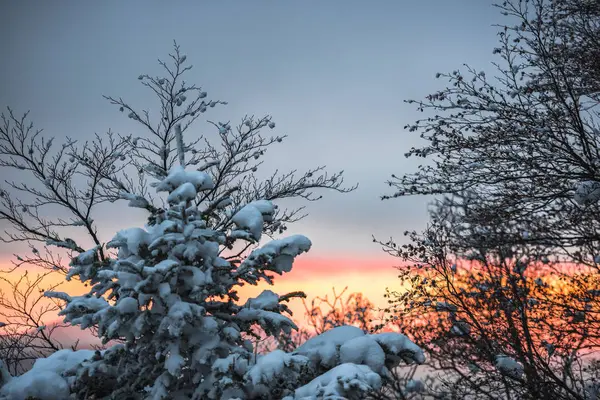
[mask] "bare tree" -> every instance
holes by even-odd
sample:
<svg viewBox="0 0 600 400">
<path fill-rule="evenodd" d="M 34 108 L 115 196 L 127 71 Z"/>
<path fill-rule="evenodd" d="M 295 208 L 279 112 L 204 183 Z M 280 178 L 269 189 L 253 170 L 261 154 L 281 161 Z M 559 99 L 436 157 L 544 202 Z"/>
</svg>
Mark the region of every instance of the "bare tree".
<svg viewBox="0 0 600 400">
<path fill-rule="evenodd" d="M 312 299 L 309 305 L 304 298 L 303 303 L 305 310 L 305 319 L 313 334 L 318 335 L 337 326 L 348 325 L 352 325 L 362 329 L 365 333 L 369 332 L 373 332 L 376 325 L 381 319 L 382 315 L 377 315 L 377 310 L 373 303 L 360 292 L 351 293 L 344 297 L 348 288 L 346 286 L 339 294 L 334 287 L 332 290 L 332 299 L 327 294 L 323 297 L 318 296 Z"/>
<path fill-rule="evenodd" d="M 436 76 L 449 82 L 448 86 L 420 101 L 408 100 L 427 116 L 405 127 L 411 132 L 419 132 L 425 144 L 408 152 L 405 156 L 426 159 L 415 173 L 394 176 L 388 183 L 395 191 L 383 199 L 412 195 L 438 195 L 438 200 L 432 205 L 430 227 L 421 235 L 408 232 L 410 243 L 380 242 L 386 251 L 411 263 L 401 269 L 401 282 L 408 288 L 406 292 L 390 292 L 390 313 L 407 333 L 430 352 L 433 368 L 440 370 L 444 394 L 450 398 L 589 399 L 596 397 L 598 324 L 597 271 L 600 260 L 598 205 L 600 198 L 600 158 L 598 93 L 600 76 L 596 54 L 600 54 L 600 9 L 597 2 L 578 0 L 514 0 L 496 5 L 509 21 L 499 29 L 499 46 L 492 51 L 501 59 L 494 64 L 495 75 L 469 66 Z"/>
<path fill-rule="evenodd" d="M 387 252 L 411 263 L 399 269 L 403 292 L 387 291 L 390 304 L 388 320 L 396 322 L 402 330 L 428 351 L 431 367 L 438 371 L 438 378 L 443 384 L 437 391 L 459 398 L 526 399 L 554 398 L 559 399 L 591 399 L 590 388 L 599 372 L 595 364 L 599 357 L 600 323 L 599 281 L 595 269 L 573 266 L 566 268 L 564 264 L 548 260 L 540 261 L 535 251 L 528 247 L 492 248 L 486 244 L 473 249 L 468 260 L 450 252 L 447 230 L 442 224 L 433 223 L 424 235 L 411 234 L 412 244 L 398 245 L 393 242 L 382 243 Z"/>
<path fill-rule="evenodd" d="M 409 100 L 429 116 L 405 127 L 410 131 L 418 131 L 427 144 L 406 153 L 408 157 L 425 158 L 426 163 L 418 168 L 418 172 L 392 178 L 388 183 L 397 190 L 384 198 L 418 194 L 448 195 L 444 201 L 454 203 L 466 213 L 460 216 L 461 223 L 477 225 L 486 228 L 502 226 L 502 239 L 508 243 L 544 244 L 553 254 L 557 251 L 575 261 L 593 266 L 595 256 L 600 253 L 597 234 L 598 228 L 599 169 L 600 164 L 597 91 L 600 74 L 594 55 L 600 51 L 600 15 L 596 3 L 582 0 L 507 1 L 498 6 L 514 25 L 501 26 L 499 34 L 500 44 L 494 51 L 501 59 L 496 66 L 496 77 L 472 67 L 436 75 L 449 81 L 449 86 L 428 96 L 424 101 Z"/>
<path fill-rule="evenodd" d="M 34 276 L 26 271 L 14 281 L 0 275 L 0 279 L 9 289 L 0 290 L 0 350 L 0 358 L 11 375 L 19 375 L 29 368 L 36 359 L 43 357 L 63 348 L 63 344 L 54 339 L 53 335 L 56 330 L 66 326 L 60 323 L 47 324 L 48 318 L 55 318 L 56 313 L 61 309 L 56 302 L 44 297 L 45 290 L 55 290 L 60 284 L 45 285 L 44 279 L 52 272 L 41 273 Z M 75 347 L 76 343 L 71 345 Z"/>
</svg>

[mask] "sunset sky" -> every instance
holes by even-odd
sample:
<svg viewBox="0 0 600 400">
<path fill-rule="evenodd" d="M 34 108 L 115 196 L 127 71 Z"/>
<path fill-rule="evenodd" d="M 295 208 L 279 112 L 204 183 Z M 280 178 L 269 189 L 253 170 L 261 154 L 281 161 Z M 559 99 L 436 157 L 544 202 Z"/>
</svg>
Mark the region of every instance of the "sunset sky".
<svg viewBox="0 0 600 400">
<path fill-rule="evenodd" d="M 371 238 L 401 237 L 403 231 L 425 227 L 427 199 L 415 198 L 381 202 L 379 196 L 389 192 L 384 182 L 391 173 L 401 174 L 414 168 L 415 160 L 405 160 L 403 154 L 419 141 L 401 128 L 419 117 L 413 106 L 402 103 L 406 98 L 421 98 L 445 84 L 434 79 L 435 72 L 460 68 L 464 62 L 491 72 L 497 28 L 492 25 L 503 21 L 490 0 L 286 1 L 255 1 L 192 2 L 128 1 L 80 2 L 74 1 L 0 2 L 0 44 L 2 51 L 0 106 L 10 106 L 19 114 L 29 109 L 36 125 L 59 142 L 68 136 L 82 141 L 109 129 L 123 134 L 136 133 L 140 128 L 102 98 L 103 94 L 122 97 L 134 106 L 153 108 L 152 97 L 137 81 L 139 73 L 159 73 L 156 58 L 166 58 L 174 38 L 195 67 L 188 77 L 208 91 L 210 98 L 228 101 L 230 105 L 209 110 L 206 119 L 239 121 L 245 114 L 272 114 L 279 133 L 290 137 L 267 155 L 264 171 L 308 168 L 324 164 L 331 170 L 344 170 L 347 182 L 361 185 L 351 194 L 325 193 L 324 200 L 308 205 L 309 216 L 286 232 L 306 234 L 314 243 L 310 254 L 302 256 L 291 275 L 278 281 L 275 290 L 281 293 L 300 289 L 312 296 L 329 293 L 332 286 L 361 292 L 379 303 L 386 286 L 394 286 L 398 261 L 384 254 Z M 98 220 L 101 235 L 107 242 L 118 229 L 143 223 L 143 215 L 129 211 L 124 203 L 111 205 Z M 0 244 L 0 263 L 6 265 L 15 251 L 25 251 L 28 247 Z M 190 134 L 201 134 L 215 132 L 201 120 Z M 13 171 L 1 170 L 2 178 L 13 179 Z"/>
</svg>

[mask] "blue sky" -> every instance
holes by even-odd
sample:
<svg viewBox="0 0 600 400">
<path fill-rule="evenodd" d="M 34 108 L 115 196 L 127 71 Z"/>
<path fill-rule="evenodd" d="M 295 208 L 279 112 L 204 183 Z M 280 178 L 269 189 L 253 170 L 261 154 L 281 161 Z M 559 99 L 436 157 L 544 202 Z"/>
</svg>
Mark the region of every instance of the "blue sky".
<svg viewBox="0 0 600 400">
<path fill-rule="evenodd" d="M 325 164 L 332 170 L 345 170 L 348 183 L 359 182 L 359 189 L 347 195 L 328 193 L 322 201 L 308 205 L 309 216 L 290 231 L 307 234 L 314 242 L 313 255 L 346 254 L 368 257 L 382 253 L 371 241 L 372 233 L 379 237 L 398 236 L 405 230 L 425 227 L 427 199 L 415 198 L 381 202 L 378 196 L 388 192 L 384 182 L 391 173 L 401 174 L 414 168 L 414 160 L 404 160 L 403 153 L 418 141 L 401 127 L 419 117 L 413 106 L 403 103 L 403 99 L 423 97 L 445 84 L 434 79 L 435 72 L 457 69 L 466 63 L 491 72 L 497 27 L 491 26 L 504 20 L 488 0 L 302 1 L 114 1 L 81 2 L 68 0 L 58 2 L 40 1 L 0 1 L 0 45 L 2 49 L 0 107 L 11 106 L 19 113 L 29 109 L 36 125 L 59 140 L 67 136 L 83 139 L 111 130 L 122 133 L 135 133 L 140 129 L 101 97 L 105 95 L 121 96 L 138 107 L 153 106 L 151 95 L 136 81 L 139 73 L 158 73 L 157 58 L 166 58 L 175 38 L 194 67 L 188 79 L 202 86 L 212 98 L 228 101 L 230 105 L 206 114 L 207 119 L 237 121 L 246 114 L 272 114 L 279 132 L 290 136 L 267 156 L 266 169 L 300 169 Z M 117 229 L 135 223 L 124 204 L 113 206 L 100 227 L 107 237 Z M 200 121 L 195 128 L 198 134 L 211 133 L 210 126 Z M 2 176 L 11 179 L 11 171 L 2 171 Z M 0 253 L 13 253 L 1 245 Z"/>
</svg>

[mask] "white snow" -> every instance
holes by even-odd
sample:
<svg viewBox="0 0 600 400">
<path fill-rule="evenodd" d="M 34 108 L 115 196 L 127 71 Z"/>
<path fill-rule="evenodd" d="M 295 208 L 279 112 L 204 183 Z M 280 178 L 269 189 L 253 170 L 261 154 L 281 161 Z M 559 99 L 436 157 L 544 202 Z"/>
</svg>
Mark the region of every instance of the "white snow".
<svg viewBox="0 0 600 400">
<path fill-rule="evenodd" d="M 232 218 L 232 220 L 236 225 L 238 229 L 247 230 L 255 240 L 259 241 L 263 230 L 264 221 L 268 222 L 271 221 L 274 213 L 274 207 L 271 201 L 264 200 L 250 202 L 240 209 Z"/>
<path fill-rule="evenodd" d="M 264 221 L 269 222 L 271 221 L 275 211 L 275 207 L 271 201 L 267 200 L 255 200 L 247 205 L 256 208 L 263 216 Z"/>
<path fill-rule="evenodd" d="M 246 379 L 255 385 L 262 384 L 267 384 L 282 375 L 286 374 L 287 370 L 294 367 L 308 364 L 309 360 L 304 356 L 287 353 L 281 350 L 275 350 L 270 353 L 260 356 L 255 364 L 250 368 L 246 374 Z"/>
<path fill-rule="evenodd" d="M 402 358 L 405 362 L 410 363 L 414 362 L 420 364 L 425 363 L 425 357 L 422 349 L 414 343 L 406 336 L 399 333 L 387 332 L 370 335 L 383 349 L 386 353 L 393 356 Z"/>
<path fill-rule="evenodd" d="M 284 272 L 290 272 L 295 257 L 300 254 L 309 250 L 311 246 L 310 240 L 306 237 L 302 235 L 293 235 L 282 239 L 274 240 L 255 250 L 243 261 L 240 267 L 240 271 L 261 265 L 266 265 L 272 270 L 280 274 Z"/>
<path fill-rule="evenodd" d="M 134 313 L 139 310 L 138 309 L 138 301 L 134 298 L 130 297 L 126 297 L 119 300 L 116 306 L 118 310 L 122 313 L 126 314 L 130 314 Z"/>
<path fill-rule="evenodd" d="M 229 354 L 227 357 L 218 359 L 214 362 L 212 367 L 213 371 L 219 372 L 226 375 L 229 373 L 234 372 L 242 376 L 248 369 L 248 361 L 244 358 L 237 354 Z"/>
<path fill-rule="evenodd" d="M 291 319 L 277 312 L 255 309 L 243 308 L 235 315 L 239 320 L 247 322 L 256 322 L 269 330 L 271 334 L 277 335 L 281 331 L 286 333 L 290 333 L 292 329 L 297 329 L 297 327 Z"/>
<path fill-rule="evenodd" d="M 79 254 L 76 258 L 76 263 L 81 265 L 90 264 L 96 259 L 97 251 L 97 250 L 99 248 L 95 247 L 91 249 Z"/>
<path fill-rule="evenodd" d="M 381 377 L 366 366 L 348 363 L 346 364 L 341 364 L 314 379 L 307 384 L 295 390 L 295 399 L 302 399 L 309 400 L 321 398 L 322 399 L 341 399 L 351 395 L 355 398 L 360 395 L 381 388 Z"/>
<path fill-rule="evenodd" d="M 119 231 L 111 241 L 107 245 L 108 248 L 120 248 L 120 250 L 124 250 L 127 254 L 120 253 L 121 256 L 126 257 L 132 254 L 137 255 L 141 245 L 147 243 L 149 236 L 148 232 L 144 229 L 135 227 Z"/>
<path fill-rule="evenodd" d="M 270 290 L 264 290 L 258 297 L 249 299 L 246 303 L 245 307 L 256 309 L 260 309 L 274 311 L 278 309 L 279 305 L 279 295 Z"/>
<path fill-rule="evenodd" d="M 133 194 L 128 192 L 122 191 L 118 193 L 121 199 L 129 200 L 128 206 L 131 207 L 140 208 L 144 208 L 148 207 L 149 203 L 143 196 Z"/>
<path fill-rule="evenodd" d="M 80 296 L 69 299 L 70 300 L 63 310 L 59 311 L 59 315 L 64 315 L 65 317 L 64 321 L 73 324 L 79 324 L 83 330 L 84 329 L 94 324 L 95 320 L 95 316 L 99 311 L 107 309 L 110 305 L 106 300 L 102 298 Z M 44 294 L 48 297 L 58 297 L 54 295 L 56 293 L 48 292 Z"/>
<path fill-rule="evenodd" d="M 338 355 L 339 347 L 349 340 L 366 335 L 362 330 L 353 326 L 341 326 L 332 329 L 308 340 L 296 349 L 294 353 L 308 357 L 315 365 L 321 365 L 327 367 L 334 367 Z"/>
<path fill-rule="evenodd" d="M 196 189 L 192 183 L 186 182 L 181 185 L 170 193 L 167 199 L 167 201 L 171 204 L 183 202 L 190 201 L 194 200 L 197 195 Z"/>
<path fill-rule="evenodd" d="M 172 168 L 167 177 L 156 186 L 156 191 L 166 191 L 171 192 L 185 183 L 191 183 L 195 187 L 196 191 L 206 190 L 214 187 L 212 180 L 207 173 L 200 171 L 187 171 L 181 166 L 177 166 Z"/>
<path fill-rule="evenodd" d="M 64 349 L 56 352 L 46 358 L 41 358 L 36 360 L 31 370 L 17 377 L 13 377 L 9 382 L 0 389 L 0 398 L 11 400 L 24 400 L 29 397 L 34 397 L 40 400 L 63 400 L 69 398 L 69 381 L 62 375 L 67 371 L 75 367 L 83 361 L 92 357 L 95 352 L 91 350 L 83 350 L 73 351 L 69 349 Z"/>
<path fill-rule="evenodd" d="M 370 336 L 360 336 L 345 342 L 340 348 L 340 352 L 339 354 L 341 363 L 349 363 L 367 365 L 376 373 L 382 373 L 385 365 L 385 353 L 379 344 Z"/>
<path fill-rule="evenodd" d="M 168 355 L 165 361 L 165 367 L 170 374 L 174 376 L 178 376 L 181 372 L 181 368 L 186 364 L 184 359 L 179 352 L 178 346 L 173 346 L 170 350 Z"/>
<path fill-rule="evenodd" d="M 401 360 L 407 363 L 423 363 L 425 358 L 422 350 L 404 335 L 391 332 L 367 335 L 360 329 L 353 326 L 340 326 L 325 332 L 320 335 L 310 339 L 296 349 L 294 353 L 308 357 L 314 366 L 329 368 L 339 363 L 349 363 L 367 365 L 376 373 L 386 374 L 386 367 L 397 366 Z"/>
</svg>

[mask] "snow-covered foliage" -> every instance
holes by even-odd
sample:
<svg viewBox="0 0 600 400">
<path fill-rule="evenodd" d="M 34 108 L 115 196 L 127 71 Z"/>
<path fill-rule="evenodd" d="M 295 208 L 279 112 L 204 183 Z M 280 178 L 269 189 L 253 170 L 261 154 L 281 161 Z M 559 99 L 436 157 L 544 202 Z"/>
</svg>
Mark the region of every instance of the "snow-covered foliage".
<svg viewBox="0 0 600 400">
<path fill-rule="evenodd" d="M 424 363 L 424 356 L 422 350 L 403 335 L 395 333 L 383 333 L 367 335 L 360 329 L 353 326 L 340 326 L 325 332 L 320 335 L 310 339 L 296 349 L 295 353 L 308 357 L 317 368 L 324 369 L 330 368 L 339 362 L 346 363 L 363 364 L 369 366 L 374 372 L 386 374 L 386 368 L 393 368 L 402 360 L 408 363 Z"/>
<path fill-rule="evenodd" d="M 250 237 L 257 241 L 260 239 L 265 221 L 270 222 L 275 211 L 271 202 L 263 200 L 255 201 L 246 205 L 232 217 L 232 221 L 237 225 L 238 230 L 247 231 L 250 235 Z"/>
<path fill-rule="evenodd" d="M 240 305 L 237 301 L 236 288 L 244 283 L 253 284 L 267 277 L 268 271 L 280 274 L 291 270 L 295 257 L 309 250 L 312 244 L 308 238 L 298 235 L 271 241 L 253 251 L 240 263 L 223 255 L 223 245 L 240 237 L 236 232 L 246 228 L 250 235 L 241 239 L 251 243 L 258 241 L 275 208 L 269 200 L 255 201 L 241 208 L 233 217 L 235 228 L 218 230 L 210 227 L 193 200 L 214 186 L 209 177 L 201 172 L 176 167 L 156 185 L 156 191 L 167 191 L 170 207 L 152 223 L 143 228 L 130 228 L 118 232 L 106 247 L 119 250 L 117 256 L 100 263 L 96 247 L 73 258 L 69 277 L 77 276 L 91 284 L 90 293 L 79 297 L 49 291 L 48 296 L 67 301 L 61 313 L 66 322 L 85 328 L 95 326 L 104 343 L 113 340 L 123 341 L 126 345 L 111 348 L 67 375 L 70 388 L 80 396 L 161 399 L 176 395 L 180 398 L 207 399 L 237 398 L 241 399 L 322 396 L 377 389 L 383 376 L 401 361 L 422 363 L 424 359 L 422 351 L 403 335 L 390 333 L 367 335 L 360 329 L 350 326 L 336 328 L 310 340 L 291 354 L 278 351 L 256 358 L 252 345 L 244 336 L 256 324 L 269 335 L 289 334 L 296 326 L 283 312 L 289 311 L 275 292 L 268 290 Z"/>
<path fill-rule="evenodd" d="M 68 349 L 64 349 L 56 352 L 46 358 L 41 358 L 36 360 L 32 369 L 19 377 L 11 378 L 2 370 L 3 379 L 0 383 L 5 382 L 7 383 L 0 387 L 0 399 L 13 400 L 23 400 L 29 397 L 44 400 L 64 400 L 70 397 L 70 387 L 75 377 L 65 377 L 65 374 L 78 366 L 81 362 L 94 356 L 94 351 L 90 350 L 85 350 L 73 351 Z"/>
<path fill-rule="evenodd" d="M 354 398 L 352 399 L 364 398 L 368 393 L 381 387 L 381 377 L 366 366 L 349 363 L 339 365 L 314 379 L 309 383 L 297 389 L 295 393 L 294 397 L 287 397 L 283 400 L 300 399 L 310 400 L 313 399 L 339 399 Z"/>
</svg>

